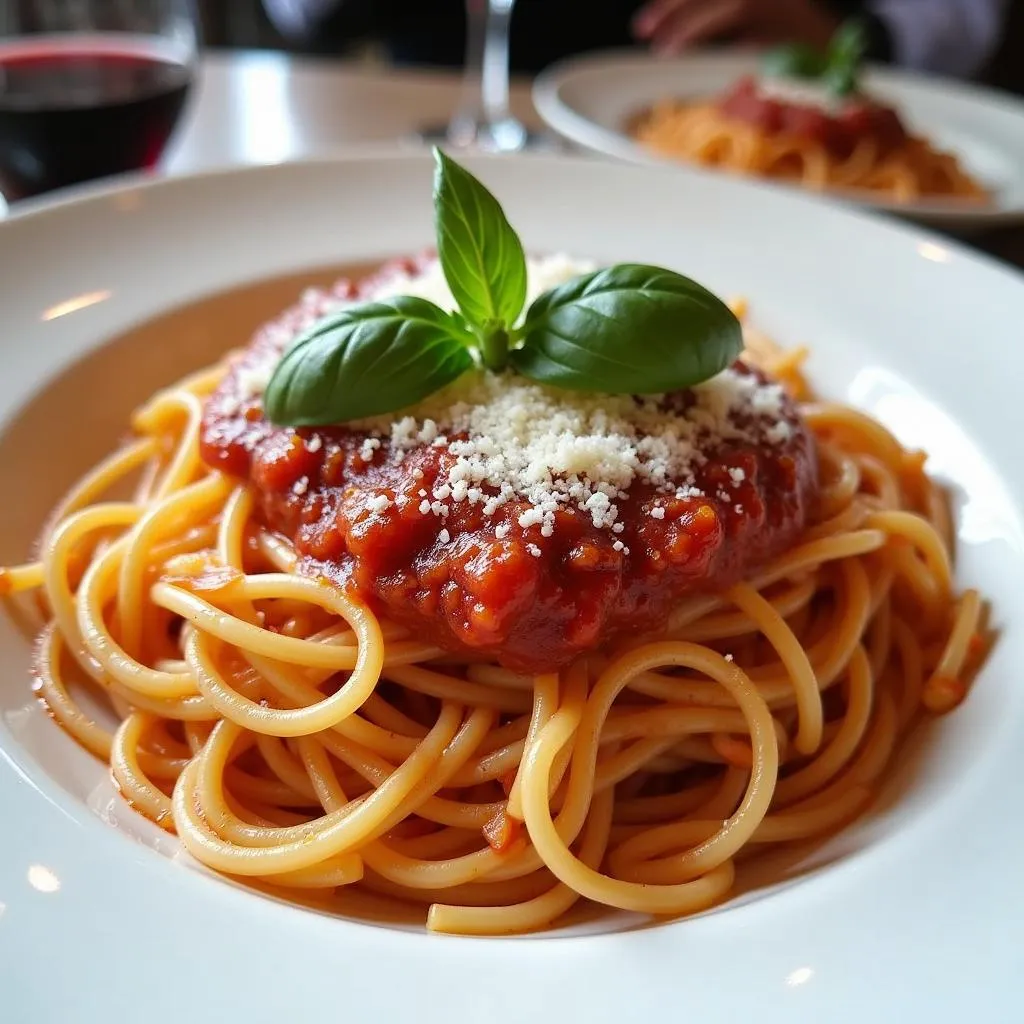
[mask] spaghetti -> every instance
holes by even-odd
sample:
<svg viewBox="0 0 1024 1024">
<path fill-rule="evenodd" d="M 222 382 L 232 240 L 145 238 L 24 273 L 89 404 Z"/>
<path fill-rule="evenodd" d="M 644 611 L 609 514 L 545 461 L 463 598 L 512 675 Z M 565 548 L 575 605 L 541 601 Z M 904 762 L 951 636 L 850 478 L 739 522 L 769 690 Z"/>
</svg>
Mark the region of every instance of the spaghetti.
<svg viewBox="0 0 1024 1024">
<path fill-rule="evenodd" d="M 942 491 L 923 473 L 924 455 L 904 450 L 882 425 L 851 408 L 811 400 L 796 353 L 782 353 L 749 331 L 747 355 L 788 387 L 817 441 L 821 484 L 818 513 L 799 540 L 738 585 L 681 599 L 655 635 L 609 641 L 557 671 L 524 676 L 487 659 L 443 651 L 372 611 L 357 592 L 300 572 L 293 544 L 266 526 L 253 487 L 204 464 L 199 443 L 204 405 L 228 371 L 226 362 L 157 394 L 133 416 L 134 440 L 93 469 L 67 496 L 42 539 L 38 561 L 5 570 L 1 579 L 10 593 L 35 591 L 48 619 L 35 652 L 38 693 L 55 719 L 92 754 L 109 763 L 118 787 L 131 806 L 180 838 L 187 852 L 208 868 L 311 905 L 349 913 L 398 901 L 423 908 L 434 931 L 486 935 L 531 932 L 562 922 L 579 900 L 662 917 L 693 913 L 727 899 L 744 864 L 781 845 L 815 840 L 850 822 L 870 803 L 906 734 L 925 713 L 947 712 L 960 701 L 985 652 L 983 609 L 976 591 L 955 595 L 951 571 L 952 529 Z M 113 733 L 83 709 L 86 690 L 102 699 L 121 722 Z"/>
<path fill-rule="evenodd" d="M 666 99 L 632 121 L 630 132 L 641 144 L 662 155 L 728 171 L 790 182 L 815 190 L 860 191 L 901 204 L 936 199 L 982 203 L 988 195 L 964 168 L 955 155 L 936 149 L 927 139 L 898 131 L 875 132 L 863 112 L 884 110 L 899 124 L 894 112 L 871 105 L 854 111 L 862 121 L 833 144 L 839 120 L 809 106 L 784 104 L 758 95 L 756 86 L 748 81 L 722 102 L 696 103 Z"/>
</svg>

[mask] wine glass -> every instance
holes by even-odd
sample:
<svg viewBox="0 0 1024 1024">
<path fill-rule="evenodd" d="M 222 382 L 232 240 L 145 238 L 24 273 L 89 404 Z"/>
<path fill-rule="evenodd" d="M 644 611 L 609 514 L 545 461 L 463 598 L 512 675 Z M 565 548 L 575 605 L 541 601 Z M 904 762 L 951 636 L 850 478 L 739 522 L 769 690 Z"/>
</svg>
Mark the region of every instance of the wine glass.
<svg viewBox="0 0 1024 1024">
<path fill-rule="evenodd" d="M 461 102 L 448 125 L 425 130 L 420 135 L 425 141 L 444 142 L 460 148 L 475 147 L 494 152 L 516 152 L 537 141 L 539 137 L 530 131 L 512 114 L 509 104 L 509 32 L 515 0 L 466 0 L 467 39 Z"/>
<path fill-rule="evenodd" d="M 197 20 L 192 0 L 0 0 L 0 192 L 11 202 L 77 183 L 131 171 L 155 167 L 180 117 L 194 74 L 197 55 Z"/>
</svg>

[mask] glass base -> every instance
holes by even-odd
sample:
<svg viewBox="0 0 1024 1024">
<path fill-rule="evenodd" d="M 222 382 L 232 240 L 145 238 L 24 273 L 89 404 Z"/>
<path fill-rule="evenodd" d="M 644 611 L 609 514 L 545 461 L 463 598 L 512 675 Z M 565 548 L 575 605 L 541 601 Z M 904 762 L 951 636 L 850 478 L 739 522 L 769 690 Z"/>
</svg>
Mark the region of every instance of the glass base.
<svg viewBox="0 0 1024 1024">
<path fill-rule="evenodd" d="M 526 150 L 556 150 L 562 148 L 556 138 L 548 134 L 530 131 L 516 119 L 508 118 L 496 122 L 476 121 L 471 118 L 456 118 L 448 124 L 428 126 L 415 133 L 416 140 L 425 144 L 446 145 L 456 149 L 475 149 L 486 152 L 511 153 Z"/>
<path fill-rule="evenodd" d="M 448 137 L 449 125 L 446 123 L 442 125 L 427 126 L 416 132 L 412 137 L 417 141 L 432 145 L 440 145 L 448 143 Z"/>
</svg>

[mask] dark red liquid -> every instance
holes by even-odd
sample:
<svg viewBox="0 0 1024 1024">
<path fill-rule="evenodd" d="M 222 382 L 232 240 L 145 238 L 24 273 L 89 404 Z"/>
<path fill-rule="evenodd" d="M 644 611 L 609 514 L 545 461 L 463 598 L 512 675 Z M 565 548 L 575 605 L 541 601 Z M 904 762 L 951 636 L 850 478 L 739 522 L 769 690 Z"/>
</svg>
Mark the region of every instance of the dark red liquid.
<svg viewBox="0 0 1024 1024">
<path fill-rule="evenodd" d="M 152 167 L 160 157 L 182 110 L 191 76 L 187 67 L 144 52 L 101 50 L 0 49 L 0 192 L 11 201 L 92 179 Z"/>
</svg>

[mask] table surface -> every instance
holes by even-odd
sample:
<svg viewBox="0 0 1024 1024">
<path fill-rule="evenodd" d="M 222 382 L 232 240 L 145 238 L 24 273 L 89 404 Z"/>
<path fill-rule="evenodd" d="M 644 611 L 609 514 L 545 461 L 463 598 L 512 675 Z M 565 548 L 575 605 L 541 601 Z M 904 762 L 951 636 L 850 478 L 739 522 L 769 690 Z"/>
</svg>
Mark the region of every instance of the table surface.
<svg viewBox="0 0 1024 1024">
<path fill-rule="evenodd" d="M 183 174 L 232 166 L 272 163 L 317 156 L 337 155 L 351 145 L 372 144 L 401 147 L 416 145 L 415 132 L 422 127 L 444 125 L 460 104 L 463 95 L 460 77 L 452 72 L 396 69 L 357 64 L 335 59 L 300 58 L 269 52 L 209 53 L 204 60 L 199 81 L 182 126 L 170 145 L 161 169 L 168 174 Z M 1024 229 L 1005 229 L 967 238 L 968 243 L 1024 268 Z M 516 114 L 531 128 L 543 127 L 531 104 L 528 84 L 514 84 L 511 103 Z"/>
<path fill-rule="evenodd" d="M 335 154 L 354 144 L 415 144 L 414 133 L 422 127 L 444 125 L 461 102 L 461 77 L 452 73 L 377 67 L 329 59 L 297 58 L 271 51 L 234 54 L 212 54 L 205 59 L 198 88 L 185 122 L 166 155 L 165 168 L 170 173 L 183 173 L 241 164 L 275 163 L 294 159 Z M 532 127 L 540 127 L 525 84 L 513 87 L 513 107 L 517 115 Z"/>
</svg>

